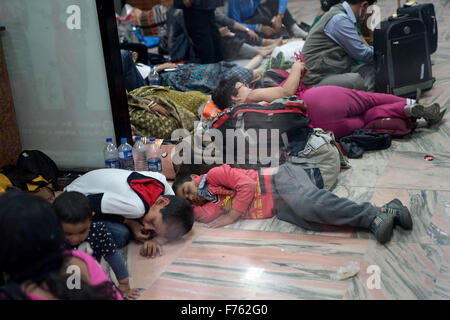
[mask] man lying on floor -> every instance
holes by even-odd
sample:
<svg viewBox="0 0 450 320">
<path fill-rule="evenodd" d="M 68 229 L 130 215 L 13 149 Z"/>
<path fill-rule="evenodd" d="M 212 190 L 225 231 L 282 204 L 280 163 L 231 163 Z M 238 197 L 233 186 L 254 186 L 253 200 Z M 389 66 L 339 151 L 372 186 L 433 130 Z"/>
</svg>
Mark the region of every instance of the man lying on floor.
<svg viewBox="0 0 450 320">
<path fill-rule="evenodd" d="M 326 190 L 318 188 L 319 182 L 312 177 L 301 167 L 286 162 L 280 166 L 276 172 L 271 172 L 276 168 L 266 168 L 261 171 L 232 168 L 226 164 L 213 168 L 206 174 L 200 176 L 194 175 L 178 176 L 173 185 L 176 194 L 190 201 L 194 206 L 195 219 L 200 222 L 208 223 L 210 227 L 219 227 L 231 224 L 240 218 L 253 219 L 271 218 L 276 214 L 279 219 L 295 224 L 304 228 L 319 231 L 325 231 L 325 225 L 360 227 L 370 230 L 381 244 L 390 240 L 394 225 L 400 225 L 403 229 L 412 230 L 412 221 L 409 209 L 396 199 L 381 207 L 374 206 L 367 202 L 359 204 L 345 198 L 341 198 Z"/>
<path fill-rule="evenodd" d="M 92 208 L 95 213 L 93 220 L 99 220 L 104 222 L 111 233 L 118 248 L 125 246 L 133 236 L 136 241 L 144 243 L 140 251 L 142 256 L 155 257 L 157 253 L 162 254 L 162 245 L 170 241 L 176 241 L 191 230 L 194 222 L 193 208 L 185 199 L 175 196 L 173 191 L 163 175 L 155 172 L 136 172 L 120 169 L 112 169 L 108 168 L 91 171 L 78 178 L 66 187 L 63 191 L 76 191 L 82 193 L 88 197 Z"/>
</svg>

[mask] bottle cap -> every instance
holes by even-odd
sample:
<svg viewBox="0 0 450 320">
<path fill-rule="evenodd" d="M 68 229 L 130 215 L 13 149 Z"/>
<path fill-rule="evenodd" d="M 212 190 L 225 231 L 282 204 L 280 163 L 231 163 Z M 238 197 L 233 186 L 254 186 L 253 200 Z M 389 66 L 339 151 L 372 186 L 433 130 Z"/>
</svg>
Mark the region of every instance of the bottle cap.
<svg viewBox="0 0 450 320">
<path fill-rule="evenodd" d="M 150 142 L 155 142 L 155 138 L 153 136 L 151 139 L 150 137 Z"/>
<path fill-rule="evenodd" d="M 121 143 L 127 143 L 127 138 L 121 138 Z"/>
<path fill-rule="evenodd" d="M 135 141 L 140 141 L 141 139 L 141 137 L 140 136 L 136 136 L 135 139 Z"/>
<path fill-rule="evenodd" d="M 107 142 L 112 142 L 112 138 L 106 138 L 106 142 L 109 143 Z"/>
</svg>

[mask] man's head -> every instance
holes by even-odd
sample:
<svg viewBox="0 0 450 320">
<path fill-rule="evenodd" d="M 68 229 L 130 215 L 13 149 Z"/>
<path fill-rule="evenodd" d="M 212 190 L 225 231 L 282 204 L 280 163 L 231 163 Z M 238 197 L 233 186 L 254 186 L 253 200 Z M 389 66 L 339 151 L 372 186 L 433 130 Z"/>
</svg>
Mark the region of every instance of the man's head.
<svg viewBox="0 0 450 320">
<path fill-rule="evenodd" d="M 53 207 L 57 217 L 61 223 L 67 241 L 73 246 L 78 245 L 84 241 L 85 241 L 89 234 L 91 222 L 93 214 L 88 198 L 79 192 L 65 192 L 56 198 L 53 204 Z"/>
<path fill-rule="evenodd" d="M 242 84 L 237 77 L 233 77 L 229 79 L 222 79 L 212 93 L 212 99 L 219 109 L 224 109 L 230 107 L 237 102 L 236 98 L 239 94 L 238 84 Z"/>
<path fill-rule="evenodd" d="M 192 207 L 187 200 L 177 196 L 167 195 L 159 196 L 146 214 L 141 220 L 145 230 L 154 234 L 152 236 L 161 236 L 166 238 L 170 241 L 176 241 L 191 230 L 194 222 L 194 216 Z"/>
<path fill-rule="evenodd" d="M 377 1 L 375 0 L 346 0 L 347 2 L 351 7 L 354 13 L 357 20 L 362 20 L 365 18 L 368 7 L 372 5 Z"/>
</svg>

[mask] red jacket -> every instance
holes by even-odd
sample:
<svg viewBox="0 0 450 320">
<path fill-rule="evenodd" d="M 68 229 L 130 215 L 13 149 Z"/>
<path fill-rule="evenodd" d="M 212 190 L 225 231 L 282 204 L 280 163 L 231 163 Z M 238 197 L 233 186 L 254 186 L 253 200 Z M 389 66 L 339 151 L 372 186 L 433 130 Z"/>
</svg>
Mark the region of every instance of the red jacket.
<svg viewBox="0 0 450 320">
<path fill-rule="evenodd" d="M 210 193 L 216 197 L 216 201 L 210 201 L 201 206 L 194 206 L 195 219 L 200 222 L 207 223 L 217 218 L 219 215 L 232 209 L 239 211 L 244 212 L 241 218 L 248 219 L 262 219 L 274 216 L 273 205 L 273 198 L 271 188 L 271 175 L 263 175 L 264 181 L 265 193 L 261 191 L 260 176 L 256 170 L 249 170 L 233 168 L 226 164 L 217 167 L 211 169 L 207 174 L 206 179 L 207 187 Z M 193 180 L 198 186 L 203 177 L 203 175 Z"/>
</svg>

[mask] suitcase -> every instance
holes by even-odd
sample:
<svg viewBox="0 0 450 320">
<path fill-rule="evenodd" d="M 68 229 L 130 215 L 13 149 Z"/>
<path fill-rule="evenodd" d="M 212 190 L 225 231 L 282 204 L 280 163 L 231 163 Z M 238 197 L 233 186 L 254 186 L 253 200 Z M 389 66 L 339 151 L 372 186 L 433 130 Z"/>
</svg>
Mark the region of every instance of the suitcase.
<svg viewBox="0 0 450 320">
<path fill-rule="evenodd" d="M 388 93 L 400 96 L 411 97 L 416 93 L 416 89 L 419 88 L 423 91 L 431 88 L 435 80 L 432 76 L 432 70 L 425 25 L 421 19 L 404 16 L 397 16 L 381 22 L 380 28 L 374 29 L 374 50 L 375 72 L 375 89 L 377 92 Z"/>
<path fill-rule="evenodd" d="M 426 27 L 428 41 L 429 51 L 430 54 L 434 53 L 437 49 L 438 43 L 438 30 L 436 16 L 434 6 L 432 3 L 418 4 L 414 1 L 410 1 L 402 7 L 397 9 L 397 14 L 404 14 L 413 17 L 421 19 L 424 23 Z"/>
</svg>

